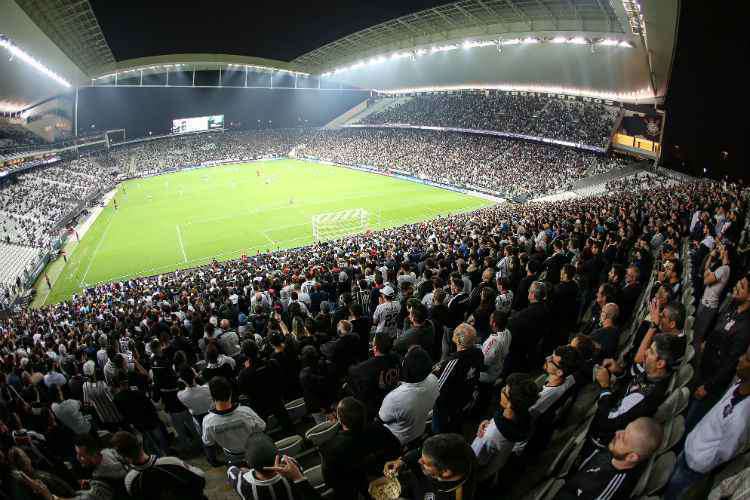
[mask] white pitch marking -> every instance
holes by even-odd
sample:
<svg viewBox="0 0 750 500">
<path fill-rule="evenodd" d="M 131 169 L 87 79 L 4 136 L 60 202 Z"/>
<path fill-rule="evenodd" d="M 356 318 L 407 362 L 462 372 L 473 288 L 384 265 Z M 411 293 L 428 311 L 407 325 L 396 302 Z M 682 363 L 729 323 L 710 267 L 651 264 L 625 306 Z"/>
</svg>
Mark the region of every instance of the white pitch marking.
<svg viewBox="0 0 750 500">
<path fill-rule="evenodd" d="M 175 226 L 176 228 L 179 245 L 183 256 L 183 262 L 186 263 L 188 262 L 185 249 L 184 246 L 181 232 L 179 224 Z"/>
</svg>

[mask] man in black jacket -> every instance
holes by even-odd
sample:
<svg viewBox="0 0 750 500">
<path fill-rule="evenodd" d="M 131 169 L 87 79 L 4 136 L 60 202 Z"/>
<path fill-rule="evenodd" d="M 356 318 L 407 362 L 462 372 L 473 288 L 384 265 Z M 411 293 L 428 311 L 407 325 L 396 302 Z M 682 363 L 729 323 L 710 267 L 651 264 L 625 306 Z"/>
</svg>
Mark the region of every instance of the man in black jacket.
<svg viewBox="0 0 750 500">
<path fill-rule="evenodd" d="M 609 371 L 603 367 L 599 367 L 596 372 L 596 379 L 601 389 L 597 405 L 597 410 L 589 430 L 590 441 L 584 449 L 582 456 L 593 447 L 604 448 L 618 430 L 624 429 L 628 424 L 638 418 L 653 415 L 666 397 L 670 378 L 677 360 L 681 358 L 677 338 L 671 335 L 661 334 L 655 336 L 646 354 L 644 362 L 644 372 L 633 376 L 628 372 L 613 385 Z"/>
<path fill-rule="evenodd" d="M 547 285 L 543 282 L 533 282 L 528 291 L 529 306 L 513 315 L 508 322 L 508 328 L 512 335 L 512 341 L 504 370 L 506 374 L 516 372 L 527 373 L 541 365 L 543 357 L 541 354 L 540 341 L 548 336 L 551 330 L 552 316 L 547 306 Z"/>
<path fill-rule="evenodd" d="M 624 326 L 628 324 L 635 310 L 635 307 L 642 291 L 642 287 L 640 281 L 640 272 L 637 266 L 631 265 L 626 269 L 625 276 L 625 284 L 622 290 L 620 308 L 620 324 Z"/>
<path fill-rule="evenodd" d="M 546 276 L 546 280 L 554 285 L 558 284 L 560 282 L 561 274 L 561 270 L 564 265 L 568 263 L 568 260 L 564 252 L 564 242 L 559 239 L 555 239 L 552 244 L 553 254 L 545 260 L 544 265 L 547 272 Z"/>
<path fill-rule="evenodd" d="M 448 310 L 447 319 L 448 323 L 444 325 L 450 328 L 454 328 L 463 322 L 469 309 L 469 295 L 464 292 L 464 283 L 460 275 L 453 274 L 450 278 L 450 289 L 452 296 L 447 305 Z"/>
<path fill-rule="evenodd" d="M 540 263 L 535 259 L 530 259 L 526 266 L 526 275 L 520 281 L 515 293 L 512 308 L 517 311 L 525 309 L 530 304 L 529 294 L 532 284 L 538 280 L 541 269 Z"/>
<path fill-rule="evenodd" d="M 373 357 L 350 368 L 348 386 L 353 395 L 365 404 L 370 417 L 376 416 L 386 394 L 398 385 L 401 361 L 399 357 L 391 352 L 392 346 L 392 341 L 388 335 L 382 334 L 376 334 L 373 343 Z"/>
<path fill-rule="evenodd" d="M 565 264 L 561 269 L 559 282 L 554 288 L 552 296 L 550 299 L 550 306 L 558 327 L 558 334 L 553 336 L 553 343 L 545 345 L 544 352 L 548 352 L 554 348 L 567 342 L 570 332 L 574 331 L 578 319 L 579 299 L 579 288 L 577 283 L 573 279 L 575 276 L 575 267 L 570 264 Z"/>
<path fill-rule="evenodd" d="M 276 387 L 283 378 L 281 368 L 275 360 L 265 360 L 261 358 L 258 348 L 255 342 L 251 340 L 245 340 L 242 345 L 242 350 L 245 359 L 243 367 L 238 376 L 238 386 L 240 394 L 246 397 L 248 406 L 254 409 L 262 419 L 267 420 L 268 416 L 273 414 L 282 428 L 290 434 L 295 432 L 288 412 L 284 406 L 283 392 L 271 389 Z"/>
<path fill-rule="evenodd" d="M 646 463 L 661 444 L 663 431 L 660 425 L 651 418 L 641 417 L 627 425 L 624 430 L 618 431 L 605 449 L 598 447 L 582 458 L 580 465 L 569 475 L 564 486 L 555 498 L 559 500 L 627 499 L 638 481 Z"/>
<path fill-rule="evenodd" d="M 399 479 L 402 483 L 402 488 L 410 492 L 405 498 L 440 500 L 471 500 L 475 499 L 477 463 L 474 453 L 461 434 L 440 434 L 427 439 L 420 450 L 413 450 L 399 459 L 386 463 L 384 470 L 385 476 L 391 476 L 403 470 L 405 473 Z"/>
<path fill-rule="evenodd" d="M 435 434 L 446 432 L 459 432 L 461 425 L 461 416 L 471 409 L 478 396 L 479 375 L 484 366 L 484 357 L 482 351 L 477 345 L 477 336 L 475 328 L 465 322 L 456 327 L 453 333 L 452 341 L 456 345 L 457 351 L 451 354 L 432 371 L 438 379 L 439 395 L 433 410 L 432 429 Z"/>
<path fill-rule="evenodd" d="M 418 301 L 409 307 L 409 315 L 408 320 L 411 326 L 405 329 L 404 334 L 397 338 L 393 346 L 393 350 L 401 355 L 405 355 L 409 348 L 413 345 L 420 345 L 428 352 L 432 353 L 435 343 L 435 333 L 432 324 L 427 317 L 428 313 L 426 307 Z"/>
<path fill-rule="evenodd" d="M 373 475 L 381 471 L 386 461 L 397 458 L 401 450 L 400 442 L 387 428 L 377 421 L 368 424 L 367 409 L 363 403 L 352 397 L 346 397 L 339 402 L 336 408 L 336 418 L 340 425 L 338 433 L 321 448 L 322 462 L 322 470 L 326 485 L 334 489 L 334 499 L 347 500 L 357 498 L 358 492 L 366 497 L 368 484 L 367 479 L 368 474 Z"/>
</svg>

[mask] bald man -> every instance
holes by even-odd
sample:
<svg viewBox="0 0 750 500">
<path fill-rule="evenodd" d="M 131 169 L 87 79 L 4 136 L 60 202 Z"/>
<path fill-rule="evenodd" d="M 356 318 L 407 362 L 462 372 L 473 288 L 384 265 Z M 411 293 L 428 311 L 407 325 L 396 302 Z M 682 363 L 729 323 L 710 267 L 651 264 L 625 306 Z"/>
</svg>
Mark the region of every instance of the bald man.
<svg viewBox="0 0 750 500">
<path fill-rule="evenodd" d="M 593 331 L 591 335 L 592 340 L 598 345 L 599 350 L 598 359 L 613 358 L 616 354 L 619 341 L 620 330 L 617 325 L 617 320 L 619 316 L 619 306 L 615 303 L 611 302 L 606 304 L 601 308 L 600 319 L 601 327 Z"/>
<path fill-rule="evenodd" d="M 661 425 L 650 417 L 641 417 L 628 424 L 624 430 L 617 431 L 607 449 L 597 449 L 587 456 L 583 457 L 580 465 L 568 477 L 565 484 L 555 499 L 560 500 L 605 498 L 608 500 L 627 499 L 640 477 L 643 467 L 651 456 L 655 453 L 662 441 L 663 433 Z"/>
<path fill-rule="evenodd" d="M 477 334 L 474 327 L 466 323 L 461 323 L 453 330 L 452 341 L 456 346 L 457 351 L 448 355 L 446 359 L 437 365 L 433 372 L 438 378 L 439 382 L 438 387 L 439 395 L 434 407 L 432 424 L 434 433 L 451 432 L 460 431 L 461 418 L 475 403 L 474 395 L 478 390 L 479 376 L 484 366 L 484 358 L 481 348 L 478 344 Z"/>
</svg>

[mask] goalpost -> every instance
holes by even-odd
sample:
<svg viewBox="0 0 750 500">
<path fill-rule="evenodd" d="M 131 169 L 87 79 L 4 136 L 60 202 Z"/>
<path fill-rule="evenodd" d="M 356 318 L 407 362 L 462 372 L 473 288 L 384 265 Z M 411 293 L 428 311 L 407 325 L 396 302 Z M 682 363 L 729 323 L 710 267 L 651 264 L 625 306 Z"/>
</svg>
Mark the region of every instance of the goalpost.
<svg viewBox="0 0 750 500">
<path fill-rule="evenodd" d="M 364 232 L 370 229 L 374 229 L 379 228 L 380 222 L 380 212 L 374 213 L 362 208 L 358 208 L 341 211 L 317 214 L 312 217 L 312 221 L 313 240 L 317 242 L 333 240 L 350 235 Z"/>
</svg>

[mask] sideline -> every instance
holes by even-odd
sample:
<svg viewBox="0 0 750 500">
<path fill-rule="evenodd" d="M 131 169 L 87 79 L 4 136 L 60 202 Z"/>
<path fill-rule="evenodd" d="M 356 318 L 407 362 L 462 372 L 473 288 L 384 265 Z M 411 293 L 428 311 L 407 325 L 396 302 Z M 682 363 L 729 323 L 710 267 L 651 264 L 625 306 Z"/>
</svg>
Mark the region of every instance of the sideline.
<svg viewBox="0 0 750 500">
<path fill-rule="evenodd" d="M 74 228 L 78 234 L 78 239 L 68 237 L 62 248 L 68 258 L 69 262 L 72 259 L 85 235 L 93 225 L 106 206 L 115 196 L 119 188 L 119 182 L 115 188 L 104 194 L 99 203 L 90 211 L 89 215 Z M 47 304 L 47 300 L 52 291 L 46 284 L 44 278 L 44 274 L 48 275 L 54 288 L 58 280 L 68 268 L 68 264 L 60 255 L 49 261 L 38 278 L 33 287 L 37 292 L 31 304 L 32 308 L 42 307 Z M 75 267 L 76 271 L 80 266 L 80 260 Z M 102 201 L 105 206 L 100 206 Z M 43 289 L 45 293 L 40 293 Z"/>
</svg>

